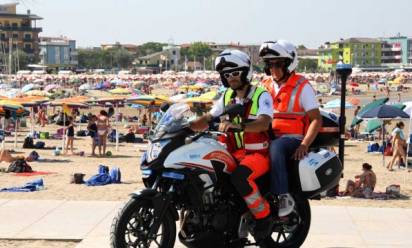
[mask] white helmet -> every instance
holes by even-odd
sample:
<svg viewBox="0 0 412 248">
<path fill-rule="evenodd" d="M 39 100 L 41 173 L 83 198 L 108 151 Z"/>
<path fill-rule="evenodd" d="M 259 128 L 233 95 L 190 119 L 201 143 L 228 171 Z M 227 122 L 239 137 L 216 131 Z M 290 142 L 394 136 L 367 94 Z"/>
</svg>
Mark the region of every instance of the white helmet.
<svg viewBox="0 0 412 248">
<path fill-rule="evenodd" d="M 226 49 L 219 54 L 215 61 L 215 65 L 216 71 L 220 72 L 221 81 L 225 87 L 229 87 L 228 83 L 226 79 L 223 75 L 224 73 L 229 72 L 238 71 L 242 71 L 241 75 L 241 79 L 244 84 L 249 83 L 252 79 L 252 68 L 250 58 L 247 54 L 239 50 Z"/>
<path fill-rule="evenodd" d="M 298 65 L 297 52 L 296 47 L 291 43 L 285 40 L 279 40 L 274 42 L 272 41 L 264 42 L 261 46 L 259 52 L 259 56 L 265 61 L 273 59 L 282 58 L 288 59 L 290 61 L 287 65 L 287 72 L 290 73 L 294 71 Z"/>
</svg>

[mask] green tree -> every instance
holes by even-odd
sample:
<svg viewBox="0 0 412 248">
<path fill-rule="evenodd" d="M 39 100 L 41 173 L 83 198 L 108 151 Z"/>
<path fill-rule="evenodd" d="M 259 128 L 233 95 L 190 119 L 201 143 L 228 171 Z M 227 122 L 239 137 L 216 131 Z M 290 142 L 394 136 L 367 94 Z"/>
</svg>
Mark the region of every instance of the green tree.
<svg viewBox="0 0 412 248">
<path fill-rule="evenodd" d="M 166 43 L 152 42 L 148 42 L 138 46 L 138 50 L 137 55 L 140 56 L 138 57 L 143 56 L 157 52 L 158 52 L 162 51 L 163 47 L 167 45 Z"/>
<path fill-rule="evenodd" d="M 314 59 L 300 59 L 299 62 L 298 66 L 297 71 L 302 72 L 316 72 L 318 68 L 318 61 Z"/>
<path fill-rule="evenodd" d="M 212 54 L 212 50 L 208 44 L 207 43 L 199 42 L 195 42 L 189 47 L 188 52 L 188 56 L 193 57 L 193 56 L 200 57 L 205 57 L 207 58 L 211 56 Z"/>
<path fill-rule="evenodd" d="M 22 69 L 26 69 L 28 64 L 30 63 L 31 59 L 29 55 L 23 51 L 19 49 L 20 50 L 14 50 L 12 53 L 12 63 L 15 70 L 12 71 L 16 71 L 17 69 L 22 70 Z"/>
<path fill-rule="evenodd" d="M 113 54 L 113 61 L 117 66 L 119 68 L 126 68 L 130 67 L 133 61 L 133 56 L 131 53 L 124 49 L 117 49 Z"/>
</svg>

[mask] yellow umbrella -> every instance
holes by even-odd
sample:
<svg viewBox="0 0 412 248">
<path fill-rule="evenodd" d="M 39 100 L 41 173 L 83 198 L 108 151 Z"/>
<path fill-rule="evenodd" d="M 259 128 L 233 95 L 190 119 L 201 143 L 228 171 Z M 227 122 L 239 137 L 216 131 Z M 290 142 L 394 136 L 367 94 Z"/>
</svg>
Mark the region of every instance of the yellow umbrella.
<svg viewBox="0 0 412 248">
<path fill-rule="evenodd" d="M 124 95 L 131 94 L 130 90 L 123 88 L 116 88 L 108 91 L 112 94 Z"/>
<path fill-rule="evenodd" d="M 31 96 L 50 96 L 51 94 L 47 92 L 38 90 L 30 90 L 32 91 L 25 92 L 24 95 Z"/>
<path fill-rule="evenodd" d="M 161 95 L 142 95 L 140 96 L 139 96 L 127 99 L 127 102 L 130 103 L 135 104 L 139 104 L 145 106 L 159 106 L 163 103 L 166 102 L 170 102 L 169 98 L 165 96 Z"/>
</svg>

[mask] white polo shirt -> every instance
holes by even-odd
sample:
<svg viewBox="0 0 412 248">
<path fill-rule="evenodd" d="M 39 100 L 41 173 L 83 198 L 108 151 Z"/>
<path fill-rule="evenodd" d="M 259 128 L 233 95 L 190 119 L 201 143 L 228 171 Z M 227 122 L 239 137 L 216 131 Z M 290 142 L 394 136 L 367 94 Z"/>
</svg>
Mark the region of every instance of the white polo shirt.
<svg viewBox="0 0 412 248">
<path fill-rule="evenodd" d="M 318 101 L 316 100 L 316 96 L 315 91 L 312 86 L 308 83 L 303 87 L 303 88 L 300 95 L 299 100 L 301 106 L 300 107 L 304 109 L 306 113 L 307 112 L 314 109 L 318 109 L 319 107 Z M 277 83 L 272 80 L 272 82 L 275 92 L 279 92 L 279 90 L 286 84 L 282 84 L 279 88 L 279 86 Z"/>
</svg>

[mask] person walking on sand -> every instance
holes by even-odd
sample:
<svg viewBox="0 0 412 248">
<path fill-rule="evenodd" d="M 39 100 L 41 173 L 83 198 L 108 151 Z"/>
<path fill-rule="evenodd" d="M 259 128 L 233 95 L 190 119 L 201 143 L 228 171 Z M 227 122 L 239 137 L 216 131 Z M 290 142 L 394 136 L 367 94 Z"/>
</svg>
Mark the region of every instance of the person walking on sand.
<svg viewBox="0 0 412 248">
<path fill-rule="evenodd" d="M 388 162 L 387 168 L 389 171 L 393 171 L 393 166 L 397 159 L 398 159 L 399 163 L 402 158 L 405 163 L 406 159 L 406 152 L 404 146 L 406 145 L 406 141 L 404 133 L 403 134 L 404 123 L 400 121 L 396 124 L 396 128 L 392 131 L 392 135 L 393 153 L 392 158 L 389 163 Z"/>
<path fill-rule="evenodd" d="M 99 152 L 99 156 L 102 156 L 102 151 L 103 149 L 103 154 L 106 154 L 107 139 L 108 131 L 109 133 L 110 124 L 108 114 L 105 110 L 101 110 L 100 113 L 100 114 L 97 118 L 97 130 L 99 142 L 98 148 Z"/>
<path fill-rule="evenodd" d="M 66 146 L 65 154 L 66 154 L 70 146 L 70 151 L 73 156 L 74 152 L 73 146 L 74 136 L 74 124 L 73 117 L 70 116 L 68 120 L 69 121 L 69 125 L 66 128 L 67 141 Z"/>
</svg>

